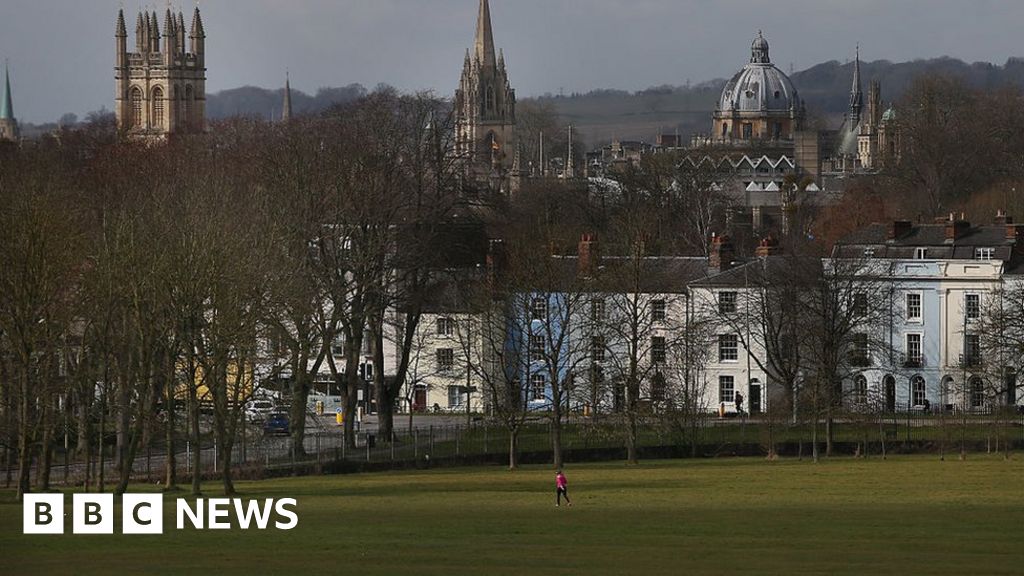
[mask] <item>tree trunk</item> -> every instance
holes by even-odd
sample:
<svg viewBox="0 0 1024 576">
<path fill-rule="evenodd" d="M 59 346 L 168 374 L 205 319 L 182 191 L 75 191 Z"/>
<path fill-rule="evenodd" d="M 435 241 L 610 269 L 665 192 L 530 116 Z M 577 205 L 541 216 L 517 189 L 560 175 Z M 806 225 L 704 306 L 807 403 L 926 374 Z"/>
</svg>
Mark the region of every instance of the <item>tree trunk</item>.
<svg viewBox="0 0 1024 576">
<path fill-rule="evenodd" d="M 18 446 L 19 463 L 17 500 L 21 502 L 24 496 L 30 489 L 30 476 L 32 440 L 30 436 L 31 428 L 29 420 L 31 411 L 31 404 L 29 400 L 29 381 L 28 368 L 26 368 L 21 380 L 22 384 L 19 405 Z"/>
<path fill-rule="evenodd" d="M 52 463 L 54 432 L 52 422 L 54 414 L 53 402 L 44 399 L 41 423 L 42 431 L 42 437 L 40 449 L 40 457 L 37 475 L 37 485 L 40 491 L 47 492 L 50 488 L 50 478 Z"/>
<path fill-rule="evenodd" d="M 164 397 L 166 418 L 165 435 L 166 451 L 164 489 L 171 490 L 176 488 L 176 464 L 175 419 L 176 411 L 174 390 L 175 392 L 174 363 L 173 354 L 168 354 L 168 371 L 165 376 L 164 387 Z"/>
<path fill-rule="evenodd" d="M 519 431 L 518 427 L 513 427 L 509 429 L 509 470 L 515 470 L 518 466 L 518 459 L 517 455 L 518 451 L 518 437 Z"/>
<path fill-rule="evenodd" d="M 192 468 L 191 489 L 192 495 L 197 496 L 201 495 L 201 456 L 202 448 L 200 442 L 200 432 L 199 409 L 197 394 L 194 380 L 195 376 L 195 372 L 193 369 L 190 373 L 193 381 L 189 383 L 189 420 L 192 449 L 191 455 L 192 463 Z"/>
</svg>

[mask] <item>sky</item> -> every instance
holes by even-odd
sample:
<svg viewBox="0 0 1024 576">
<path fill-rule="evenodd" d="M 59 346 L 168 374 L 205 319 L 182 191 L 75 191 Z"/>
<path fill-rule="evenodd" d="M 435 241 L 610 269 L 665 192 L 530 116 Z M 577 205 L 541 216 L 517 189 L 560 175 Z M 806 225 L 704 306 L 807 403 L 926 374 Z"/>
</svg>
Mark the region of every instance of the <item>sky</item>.
<svg viewBox="0 0 1024 576">
<path fill-rule="evenodd" d="M 901 61 L 942 56 L 1004 64 L 1008 57 L 1024 56 L 1020 28 L 1024 20 L 1024 0 L 490 0 L 496 46 L 504 50 L 512 84 L 520 98 L 544 94 L 583 92 L 598 88 L 637 90 L 666 83 L 678 85 L 730 76 L 749 59 L 750 42 L 760 29 L 770 42 L 772 61 L 786 72 L 831 60 L 849 61 L 860 42 L 862 59 Z M 457 85 L 465 50 L 472 45 L 479 0 L 201 0 L 207 42 L 208 92 L 248 85 L 279 88 L 288 69 L 293 87 L 310 93 L 321 87 L 360 83 L 371 88 L 382 81 L 405 91 L 430 90 L 449 96 Z M 0 57 L 9 60 L 15 113 L 22 122 L 51 122 L 67 111 L 80 115 L 113 104 L 114 31 L 118 7 L 125 7 L 129 47 L 134 46 L 134 21 L 139 8 L 157 8 L 162 26 L 167 0 L 0 0 Z M 194 0 L 176 0 L 171 7 L 184 9 L 189 27 Z"/>
</svg>

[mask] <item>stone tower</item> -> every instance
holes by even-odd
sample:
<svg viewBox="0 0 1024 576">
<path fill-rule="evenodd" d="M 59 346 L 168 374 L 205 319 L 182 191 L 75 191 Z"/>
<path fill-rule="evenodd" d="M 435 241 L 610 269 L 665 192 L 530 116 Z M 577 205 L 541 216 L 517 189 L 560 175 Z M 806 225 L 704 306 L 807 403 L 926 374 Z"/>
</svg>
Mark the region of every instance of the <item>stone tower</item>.
<svg viewBox="0 0 1024 576">
<path fill-rule="evenodd" d="M 515 124 L 515 93 L 509 84 L 503 54 L 495 51 L 488 0 L 480 0 L 474 50 L 466 53 L 460 85 L 455 94 L 455 142 L 456 154 L 464 162 L 466 179 L 473 185 L 497 191 L 512 192 L 519 178 L 514 172 L 516 153 Z"/>
<path fill-rule="evenodd" d="M 159 30 L 157 13 L 139 12 L 136 28 L 136 46 L 134 52 L 128 52 L 126 28 L 122 9 L 118 14 L 115 36 L 116 50 L 115 83 L 116 89 L 115 110 L 119 131 L 133 137 L 166 137 L 171 134 L 204 132 L 205 126 L 205 34 L 198 6 L 194 13 L 187 45 L 184 18 L 180 11 L 176 16 L 168 9 L 165 14 L 163 34 Z"/>
<path fill-rule="evenodd" d="M 5 79 L 2 96 L 0 94 L 0 141 L 16 141 L 19 137 L 19 129 L 14 114 L 11 92 L 8 67 L 5 64 Z"/>
</svg>

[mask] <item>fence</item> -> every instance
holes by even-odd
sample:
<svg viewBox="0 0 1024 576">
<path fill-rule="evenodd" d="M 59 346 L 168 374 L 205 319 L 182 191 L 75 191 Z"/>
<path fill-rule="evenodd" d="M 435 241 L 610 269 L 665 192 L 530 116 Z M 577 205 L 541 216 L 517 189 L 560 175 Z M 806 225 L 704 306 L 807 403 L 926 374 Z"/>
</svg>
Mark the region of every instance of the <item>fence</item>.
<svg viewBox="0 0 1024 576">
<path fill-rule="evenodd" d="M 381 438 L 375 429 L 357 432 L 355 448 L 346 445 L 340 427 L 314 422 L 304 437 L 302 453 L 293 450 L 290 437 L 265 435 L 252 425 L 236 438 L 230 454 L 234 471 L 239 478 L 287 474 L 313 470 L 346 470 L 465 463 L 507 462 L 511 431 L 495 422 L 482 419 L 467 424 L 436 423 L 429 422 L 395 431 L 390 438 Z M 931 413 L 903 412 L 869 416 L 845 414 L 835 418 L 830 427 L 834 447 L 841 453 L 881 452 L 883 440 L 887 451 L 956 451 L 962 445 L 969 451 L 994 451 L 1024 447 L 1024 414 L 979 413 L 938 415 Z M 648 416 L 638 422 L 637 445 L 643 457 L 709 456 L 726 454 L 765 455 L 770 444 L 780 454 L 809 454 L 813 425 L 755 417 L 701 417 L 695 420 Z M 623 458 L 625 453 L 625 421 L 619 416 L 606 416 L 603 420 L 573 419 L 561 425 L 561 446 L 567 461 Z M 218 476 L 221 455 L 215 439 L 206 435 L 198 445 L 182 439 L 175 454 L 179 481 L 191 476 L 197 449 L 200 474 L 208 479 Z M 538 418 L 523 425 L 518 434 L 518 452 L 523 462 L 551 462 L 552 423 Z M 136 455 L 131 476 L 135 481 L 158 482 L 164 479 L 167 453 L 155 442 Z M 71 458 L 70 452 L 57 451 L 51 473 L 51 483 L 81 484 L 86 477 L 86 462 Z M 117 478 L 112 446 L 106 446 L 102 460 L 94 457 L 87 474 L 94 485 L 102 467 L 108 484 Z M 827 427 L 818 422 L 818 442 L 824 446 Z M 6 483 L 18 472 L 8 465 Z"/>
</svg>

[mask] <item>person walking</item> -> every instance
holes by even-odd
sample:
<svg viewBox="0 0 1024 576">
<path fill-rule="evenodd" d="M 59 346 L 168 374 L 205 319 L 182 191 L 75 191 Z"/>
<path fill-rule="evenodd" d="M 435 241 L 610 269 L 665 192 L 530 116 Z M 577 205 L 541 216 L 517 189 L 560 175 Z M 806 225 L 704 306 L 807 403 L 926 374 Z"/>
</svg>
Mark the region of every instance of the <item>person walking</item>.
<svg viewBox="0 0 1024 576">
<path fill-rule="evenodd" d="M 572 505 L 567 493 L 567 481 L 566 477 L 561 470 L 558 470 L 556 476 L 556 506 L 560 506 L 561 499 L 563 495 L 569 507 Z"/>
</svg>

